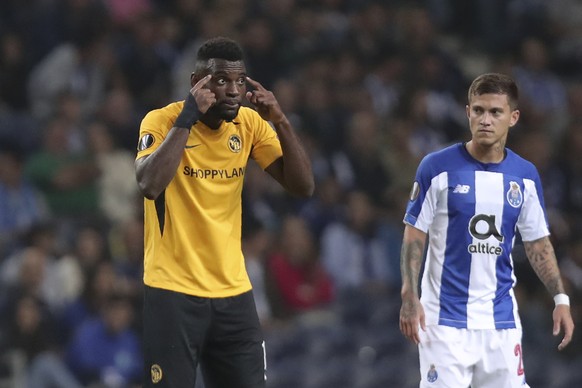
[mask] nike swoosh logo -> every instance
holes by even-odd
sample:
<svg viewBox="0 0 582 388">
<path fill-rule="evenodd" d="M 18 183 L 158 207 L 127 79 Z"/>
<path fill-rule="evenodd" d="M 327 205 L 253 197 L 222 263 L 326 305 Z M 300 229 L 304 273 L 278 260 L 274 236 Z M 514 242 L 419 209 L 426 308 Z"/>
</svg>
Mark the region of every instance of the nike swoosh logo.
<svg viewBox="0 0 582 388">
<path fill-rule="evenodd" d="M 197 147 L 201 145 L 202 144 L 197 144 L 193 145 L 187 145 L 183 148 L 188 149 L 189 149 Z"/>
</svg>

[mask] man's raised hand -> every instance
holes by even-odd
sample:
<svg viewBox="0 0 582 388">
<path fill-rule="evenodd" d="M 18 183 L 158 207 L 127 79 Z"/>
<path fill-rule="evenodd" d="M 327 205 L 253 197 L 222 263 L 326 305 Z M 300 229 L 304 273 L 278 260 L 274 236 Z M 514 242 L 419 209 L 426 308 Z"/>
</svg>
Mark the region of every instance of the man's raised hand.
<svg viewBox="0 0 582 388">
<path fill-rule="evenodd" d="M 185 101 L 181 112 L 174 123 L 174 127 L 190 129 L 199 118 L 201 114 L 204 114 L 216 101 L 215 94 L 207 88 L 204 87 L 209 81 L 213 75 L 208 74 L 197 82 L 191 89 Z"/>
<path fill-rule="evenodd" d="M 270 121 L 275 124 L 281 122 L 286 119 L 284 114 L 281 109 L 279 104 L 272 92 L 266 89 L 258 82 L 248 77 L 246 79 L 254 89 L 253 91 L 247 91 L 246 98 L 255 106 L 257 111 L 264 120 Z"/>
<path fill-rule="evenodd" d="M 202 114 L 206 113 L 210 107 L 216 103 L 216 97 L 214 93 L 209 89 L 205 86 L 211 79 L 213 75 L 209 74 L 202 78 L 194 85 L 190 91 L 190 95 L 194 97 L 198 110 Z"/>
</svg>

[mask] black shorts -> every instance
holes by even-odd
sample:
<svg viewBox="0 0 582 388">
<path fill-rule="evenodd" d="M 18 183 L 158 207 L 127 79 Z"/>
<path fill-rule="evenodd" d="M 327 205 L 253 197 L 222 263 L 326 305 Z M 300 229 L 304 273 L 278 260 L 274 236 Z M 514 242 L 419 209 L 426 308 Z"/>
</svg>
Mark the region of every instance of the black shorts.
<svg viewBox="0 0 582 388">
<path fill-rule="evenodd" d="M 199 364 L 205 388 L 265 388 L 265 363 L 264 340 L 255 305 L 252 290 L 237 296 L 224 298 L 203 298 L 146 286 L 144 292 L 144 388 L 195 388 L 196 371 Z"/>
</svg>

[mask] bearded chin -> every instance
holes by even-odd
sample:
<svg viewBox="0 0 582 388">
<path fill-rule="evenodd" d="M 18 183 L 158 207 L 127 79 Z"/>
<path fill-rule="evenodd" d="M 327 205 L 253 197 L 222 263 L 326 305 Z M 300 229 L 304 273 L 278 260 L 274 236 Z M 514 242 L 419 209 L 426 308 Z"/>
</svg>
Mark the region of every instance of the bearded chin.
<svg viewBox="0 0 582 388">
<path fill-rule="evenodd" d="M 230 122 L 234 120 L 237 117 L 238 113 L 238 108 L 234 113 L 230 111 L 223 114 L 223 119 L 226 121 Z"/>
<path fill-rule="evenodd" d="M 229 122 L 234 120 L 237 117 L 240 107 L 235 110 L 230 110 L 225 108 L 221 106 L 212 106 L 207 113 L 208 113 L 214 117 L 216 117 Z"/>
</svg>

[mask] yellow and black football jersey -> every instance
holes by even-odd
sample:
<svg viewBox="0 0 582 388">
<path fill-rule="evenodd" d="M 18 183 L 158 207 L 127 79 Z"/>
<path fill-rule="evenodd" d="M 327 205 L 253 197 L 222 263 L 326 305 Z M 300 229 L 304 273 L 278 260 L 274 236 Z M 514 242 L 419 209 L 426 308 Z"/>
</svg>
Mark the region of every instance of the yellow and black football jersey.
<svg viewBox="0 0 582 388">
<path fill-rule="evenodd" d="M 241 228 L 242 210 L 241 197 L 246 166 L 249 158 L 254 159 L 263 170 L 283 154 L 275 130 L 252 109 L 242 106 L 233 122 L 224 122 L 214 131 L 199 121 L 192 127 L 178 170 L 164 192 L 155 200 L 144 199 L 145 246 L 144 269 L 144 281 L 146 285 L 202 297 L 225 297 L 237 295 L 250 290 L 251 286 L 245 267 L 241 246 Z M 144 118 L 141 124 L 137 158 L 150 154 L 160 146 L 182 109 L 183 102 L 175 102 L 163 108 L 151 111 Z"/>
</svg>

